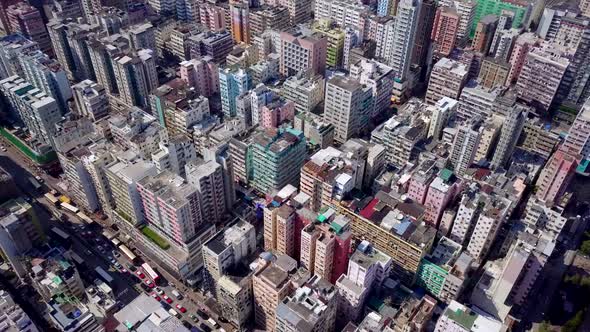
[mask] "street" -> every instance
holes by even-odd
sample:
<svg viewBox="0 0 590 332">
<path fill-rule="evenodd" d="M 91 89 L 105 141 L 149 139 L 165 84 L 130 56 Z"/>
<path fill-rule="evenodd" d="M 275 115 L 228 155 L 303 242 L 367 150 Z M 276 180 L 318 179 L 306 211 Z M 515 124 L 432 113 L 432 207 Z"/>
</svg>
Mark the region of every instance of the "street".
<svg viewBox="0 0 590 332">
<path fill-rule="evenodd" d="M 4 140 L 0 140 L 7 150 L 0 152 L 0 166 L 12 175 L 17 186 L 26 199 L 30 199 L 33 206 L 40 220 L 48 222 L 45 226 L 46 231 L 55 226 L 69 233 L 72 239 L 72 249 L 85 260 L 89 271 L 93 271 L 95 267 L 100 266 L 111 275 L 114 280 L 114 291 L 117 301 L 122 305 L 128 304 L 142 292 L 141 282 L 139 278 L 132 275 L 133 271 L 125 271 L 132 263 L 123 253 L 118 257 L 114 257 L 114 252 L 118 252 L 110 241 L 102 235 L 103 225 L 109 225 L 108 221 L 95 220 L 92 226 L 88 226 L 74 214 L 54 206 L 43 196 L 46 191 L 37 191 L 28 180 L 30 176 L 40 176 L 43 180 L 45 186 L 61 191 L 58 186 L 59 180 L 48 175 L 38 169 L 32 162 Z M 135 248 L 135 254 L 151 265 L 165 280 L 159 287 L 173 302 L 169 304 L 160 296 L 163 307 L 173 309 L 180 314 L 180 319 L 188 326 L 204 324 L 213 330 L 214 326 L 199 318 L 195 323 L 197 309 L 202 309 L 210 315 L 211 311 L 205 305 L 205 299 L 201 294 L 191 291 L 140 252 Z M 182 300 L 178 300 L 172 293 L 177 284 L 179 287 L 178 291 L 184 296 Z M 219 322 L 225 331 L 230 331 L 234 330 L 231 324 Z M 115 260 L 123 267 L 119 270 L 113 266 L 111 259 Z M 62 221 L 55 218 L 52 214 L 63 214 Z M 183 314 L 175 305 L 180 305 L 187 310 Z M 156 291 L 150 290 L 148 294 L 153 295 Z M 137 270 L 141 270 L 140 266 L 134 265 Z M 216 319 L 216 314 L 211 316 Z"/>
</svg>

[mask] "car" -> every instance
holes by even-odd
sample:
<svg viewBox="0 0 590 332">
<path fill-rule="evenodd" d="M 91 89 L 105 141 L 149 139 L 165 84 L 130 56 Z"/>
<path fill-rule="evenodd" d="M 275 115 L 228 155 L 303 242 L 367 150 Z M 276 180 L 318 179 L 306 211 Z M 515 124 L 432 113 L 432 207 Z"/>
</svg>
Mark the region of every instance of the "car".
<svg viewBox="0 0 590 332">
<path fill-rule="evenodd" d="M 156 286 L 155 292 L 156 290 L 157 294 L 162 295 L 164 294 L 164 292 L 161 288 L 157 287 Z"/>
<path fill-rule="evenodd" d="M 106 253 L 105 252 L 104 248 L 103 247 L 99 245 L 97 248 L 98 251 L 102 254 Z"/>
<path fill-rule="evenodd" d="M 187 311 L 188 310 L 181 305 L 180 304 L 176 304 L 176 308 L 182 313 L 186 313 Z"/>
<path fill-rule="evenodd" d="M 138 269 L 132 264 L 127 264 L 127 268 L 131 271 L 134 272 Z"/>
<path fill-rule="evenodd" d="M 112 251 L 113 256 L 117 258 L 120 257 L 120 253 L 115 250 Z"/>
<path fill-rule="evenodd" d="M 141 279 L 145 279 L 145 274 L 142 272 L 138 270 L 138 271 L 135 272 L 137 276 L 141 278 Z"/>
<path fill-rule="evenodd" d="M 124 268 L 121 268 L 118 270 L 122 273 L 126 273 L 129 271 Z"/>
<path fill-rule="evenodd" d="M 163 308 L 167 311 L 170 309 L 171 309 L 171 307 L 168 303 L 164 302 L 161 301 L 160 303 Z"/>
<path fill-rule="evenodd" d="M 225 323 L 229 323 L 229 322 L 225 317 L 221 316 L 219 316 L 218 319 L 220 322 Z"/>
<path fill-rule="evenodd" d="M 194 322 L 198 322 L 199 318 L 198 320 L 198 317 L 193 314 L 190 314 L 189 316 Z"/>
<path fill-rule="evenodd" d="M 173 300 L 166 295 L 165 294 L 162 298 L 166 301 L 166 303 L 170 304 L 173 303 Z"/>
<path fill-rule="evenodd" d="M 209 319 L 209 315 L 202 310 L 200 309 L 197 310 L 197 314 L 202 320 L 206 320 L 205 321 Z"/>
<path fill-rule="evenodd" d="M 86 249 L 85 252 L 86 255 L 92 255 L 92 252 L 90 250 Z"/>
<path fill-rule="evenodd" d="M 202 322 L 199 326 L 199 328 L 205 332 L 210 332 L 213 330 L 210 327 L 203 323 Z"/>
<path fill-rule="evenodd" d="M 158 294 L 154 293 L 153 292 L 151 296 L 159 302 L 160 301 L 161 301 L 160 295 L 159 297 Z"/>
<path fill-rule="evenodd" d="M 182 323 L 186 328 L 190 330 L 193 326 L 192 324 L 185 320 L 183 320 Z"/>
<path fill-rule="evenodd" d="M 117 260 L 109 256 L 108 258 L 110 263 L 113 265 L 114 265 L 118 264 Z"/>
<path fill-rule="evenodd" d="M 152 290 L 149 287 L 142 283 L 141 282 L 140 287 L 147 293 L 148 293 Z"/>
<path fill-rule="evenodd" d="M 115 261 L 114 266 L 118 269 L 120 270 L 122 267 L 120 263 Z"/>
<path fill-rule="evenodd" d="M 152 282 L 148 280 L 146 280 L 145 284 L 152 289 L 155 288 L 155 284 Z"/>
</svg>

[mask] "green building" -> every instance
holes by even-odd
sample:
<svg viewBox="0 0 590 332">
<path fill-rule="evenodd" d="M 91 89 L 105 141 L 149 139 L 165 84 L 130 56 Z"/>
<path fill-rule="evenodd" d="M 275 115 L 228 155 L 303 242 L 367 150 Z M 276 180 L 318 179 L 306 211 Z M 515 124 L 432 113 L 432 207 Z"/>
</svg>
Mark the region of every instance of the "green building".
<svg viewBox="0 0 590 332">
<path fill-rule="evenodd" d="M 446 278 L 449 272 L 448 270 L 434 263 L 430 262 L 427 258 L 423 258 L 420 264 L 417 275 L 417 284 L 423 288 L 431 294 L 438 297 L 441 293 Z"/>
<path fill-rule="evenodd" d="M 480 19 L 487 15 L 495 15 L 499 16 L 504 12 L 511 12 L 515 14 L 512 22 L 512 27 L 515 28 L 525 24 L 525 20 L 529 11 L 532 9 L 532 3 L 522 0 L 477 0 L 476 11 L 470 35 L 473 38 L 476 27 Z"/>
<path fill-rule="evenodd" d="M 321 19 L 314 25 L 313 31 L 324 35 L 327 39 L 326 65 L 329 67 L 333 67 L 336 68 L 342 66 L 343 55 L 345 36 L 344 30 L 339 28 L 331 26 L 331 20 Z"/>
<path fill-rule="evenodd" d="M 252 186 L 262 193 L 267 193 L 272 190 L 281 190 L 286 184 L 299 185 L 300 172 L 306 157 L 306 144 L 303 132 L 292 129 L 281 129 L 268 129 L 260 133 L 253 137 L 252 152 Z"/>
<path fill-rule="evenodd" d="M 456 294 L 455 291 L 459 292 L 465 279 L 457 276 L 463 274 L 469 269 L 470 259 L 465 255 L 461 255 L 462 246 L 446 237 L 442 237 L 431 254 L 422 258 L 418 269 L 416 282 L 420 287 L 424 288 L 427 292 L 440 299 L 445 299 L 449 297 L 454 298 Z M 451 289 L 449 294 L 449 290 L 443 291 L 446 282 Z M 453 275 L 449 277 L 449 273 Z"/>
</svg>

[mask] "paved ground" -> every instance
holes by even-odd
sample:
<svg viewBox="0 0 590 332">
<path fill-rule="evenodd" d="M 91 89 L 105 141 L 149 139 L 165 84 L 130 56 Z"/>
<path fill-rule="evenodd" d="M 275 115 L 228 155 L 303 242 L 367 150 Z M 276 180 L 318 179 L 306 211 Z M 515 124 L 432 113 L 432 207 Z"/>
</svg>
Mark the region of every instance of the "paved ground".
<svg viewBox="0 0 590 332">
<path fill-rule="evenodd" d="M 87 262 L 89 270 L 93 270 L 97 265 L 102 267 L 114 278 L 114 291 L 119 302 L 124 305 L 133 300 L 140 292 L 145 292 L 140 286 L 138 279 L 130 275 L 130 272 L 122 273 L 113 267 L 110 261 L 113 257 L 112 251 L 115 249 L 107 239 L 102 236 L 102 227 L 109 224 L 109 220 L 105 221 L 96 220 L 95 226 L 82 229 L 84 223 L 76 216 L 55 207 L 42 196 L 47 190 L 36 191 L 28 179 L 32 176 L 41 176 L 46 190 L 51 188 L 61 191 L 58 187 L 59 179 L 49 176 L 36 167 L 30 160 L 9 144 L 0 139 L 1 143 L 7 148 L 7 152 L 0 152 L 0 165 L 13 176 L 18 187 L 24 195 L 30 197 L 40 219 L 47 222 L 47 229 L 58 226 L 72 235 L 73 247 L 82 257 Z M 135 253 L 157 270 L 163 277 L 165 281 L 161 289 L 175 301 L 170 306 L 181 314 L 181 319 L 195 324 L 190 318 L 190 314 L 195 316 L 197 309 L 202 309 L 216 319 L 218 318 L 215 312 L 205 305 L 206 298 L 202 294 L 190 290 L 143 254 L 136 247 Z M 185 296 L 183 300 L 176 300 L 172 294 L 173 287 L 178 287 L 178 291 Z M 131 262 L 122 255 L 117 260 L 126 268 Z M 101 245 L 107 249 L 104 254 L 98 251 L 98 245 L 96 239 L 100 239 Z M 57 220 L 53 216 L 54 212 L 64 214 L 64 221 Z M 188 310 L 183 315 L 174 307 L 179 304 Z M 226 331 L 233 331 L 232 325 L 219 322 Z M 81 237 L 82 231 L 92 231 L 92 237 Z M 212 327 L 210 324 L 199 321 L 196 324 L 203 323 Z"/>
</svg>

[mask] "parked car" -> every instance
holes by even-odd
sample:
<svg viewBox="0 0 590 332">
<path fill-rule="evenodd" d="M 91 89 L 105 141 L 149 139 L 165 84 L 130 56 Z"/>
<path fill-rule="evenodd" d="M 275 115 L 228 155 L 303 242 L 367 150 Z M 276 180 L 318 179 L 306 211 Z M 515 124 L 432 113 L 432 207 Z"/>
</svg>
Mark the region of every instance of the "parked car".
<svg viewBox="0 0 590 332">
<path fill-rule="evenodd" d="M 186 313 L 187 312 L 186 308 L 185 308 L 179 304 L 176 304 L 176 308 L 182 313 Z"/>
<path fill-rule="evenodd" d="M 166 301 L 166 303 L 170 304 L 173 303 L 173 300 L 166 295 L 165 294 L 162 298 Z"/>
<path fill-rule="evenodd" d="M 161 301 L 160 295 L 159 297 L 158 294 L 154 293 L 153 294 L 152 292 L 152 297 L 158 301 L 158 302 Z"/>
<path fill-rule="evenodd" d="M 197 310 L 197 315 L 203 320 L 205 321 L 209 319 L 209 315 L 202 310 L 200 309 Z"/>
</svg>

